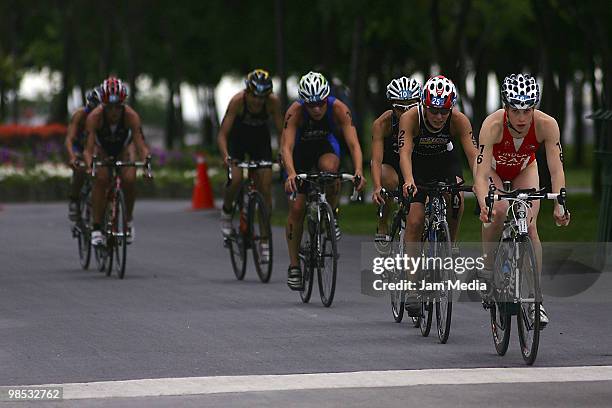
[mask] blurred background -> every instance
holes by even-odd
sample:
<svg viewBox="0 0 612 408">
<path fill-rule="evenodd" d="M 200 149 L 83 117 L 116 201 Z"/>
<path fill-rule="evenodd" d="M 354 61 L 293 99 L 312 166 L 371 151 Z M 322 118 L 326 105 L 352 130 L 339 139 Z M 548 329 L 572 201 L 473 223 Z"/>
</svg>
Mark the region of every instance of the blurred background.
<svg viewBox="0 0 612 408">
<path fill-rule="evenodd" d="M 526 72 L 537 76 L 542 88 L 541 110 L 555 117 L 561 127 L 569 185 L 596 195 L 601 191 L 601 157 L 593 152 L 612 150 L 612 129 L 603 119 L 612 102 L 612 4 L 607 0 L 425 0 L 403 1 L 320 0 L 302 1 L 261 0 L 149 1 L 144 0 L 88 2 L 76 1 L 0 0 L 0 117 L 1 179 L 5 181 L 21 169 L 62 161 L 62 130 L 72 111 L 83 104 L 84 93 L 112 73 L 129 84 L 129 102 L 142 116 L 148 141 L 155 149 L 159 164 L 167 166 L 169 180 L 191 183 L 194 151 L 206 151 L 212 176 L 216 176 L 216 132 L 230 97 L 242 88 L 245 73 L 257 67 L 269 70 L 274 77 L 274 88 L 286 107 L 296 96 L 297 79 L 310 70 L 321 70 L 333 83 L 333 93 L 351 107 L 365 153 L 364 160 L 369 161 L 370 123 L 386 109 L 385 86 L 394 76 L 407 75 L 423 80 L 440 72 L 454 81 L 460 93 L 459 108 L 470 117 L 476 135 L 485 116 L 500 107 L 498 83 L 509 73 Z"/>
</svg>

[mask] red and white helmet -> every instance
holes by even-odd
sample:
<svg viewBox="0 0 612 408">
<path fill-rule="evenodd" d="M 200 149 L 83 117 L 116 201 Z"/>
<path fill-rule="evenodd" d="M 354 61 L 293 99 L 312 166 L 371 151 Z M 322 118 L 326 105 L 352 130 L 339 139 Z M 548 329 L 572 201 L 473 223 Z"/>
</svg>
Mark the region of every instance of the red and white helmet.
<svg viewBox="0 0 612 408">
<path fill-rule="evenodd" d="M 429 79 L 424 85 L 421 97 L 421 101 L 424 106 L 430 107 L 451 109 L 456 105 L 457 99 L 457 92 L 455 86 L 452 81 L 442 75 L 438 75 Z"/>
<path fill-rule="evenodd" d="M 123 104 L 128 95 L 127 89 L 121 80 L 115 77 L 110 77 L 104 81 L 101 87 L 101 100 L 103 104 Z"/>
</svg>

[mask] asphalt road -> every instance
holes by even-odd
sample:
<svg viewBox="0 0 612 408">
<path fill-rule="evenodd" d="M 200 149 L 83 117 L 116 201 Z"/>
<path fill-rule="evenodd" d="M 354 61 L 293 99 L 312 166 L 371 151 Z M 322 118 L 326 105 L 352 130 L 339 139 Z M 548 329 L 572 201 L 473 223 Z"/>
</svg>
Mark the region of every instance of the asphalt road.
<svg viewBox="0 0 612 408">
<path fill-rule="evenodd" d="M 274 229 L 275 267 L 270 284 L 261 284 L 251 264 L 242 283 L 235 280 L 227 252 L 222 246 L 217 212 L 191 212 L 187 201 L 152 201 L 136 203 L 136 242 L 128 248 L 128 262 L 125 280 L 79 267 L 75 241 L 70 237 L 66 204 L 36 204 L 4 205 L 0 213 L 0 385 L 59 384 L 148 379 L 434 369 L 524 367 L 515 329 L 507 356 L 499 357 L 493 348 L 487 312 L 477 303 L 455 303 L 452 331 L 448 344 L 442 346 L 433 334 L 427 339 L 407 324 L 392 322 L 387 298 L 361 294 L 360 259 L 361 245 L 368 237 L 344 236 L 339 245 L 341 255 L 337 292 L 332 308 L 323 308 L 315 288 L 311 304 L 302 304 L 298 294 L 286 288 L 287 255 L 282 229 Z M 118 398 L 122 394 L 56 403 L 36 403 L 31 406 L 250 406 L 255 405 L 280 406 L 397 405 L 401 402 L 420 402 L 427 405 L 479 406 L 478 401 L 490 403 L 494 396 L 497 406 L 546 405 L 564 406 L 591 405 L 609 406 L 612 402 L 611 381 L 576 380 L 570 375 L 552 382 L 520 383 L 413 385 L 371 388 L 367 385 L 336 389 L 262 391 L 245 389 L 237 392 L 158 397 L 156 392 L 133 398 Z M 542 335 L 536 367 L 612 366 L 612 297 L 610 303 L 546 300 L 551 322 Z M 535 396 L 528 400 L 517 400 L 517 395 Z"/>
</svg>

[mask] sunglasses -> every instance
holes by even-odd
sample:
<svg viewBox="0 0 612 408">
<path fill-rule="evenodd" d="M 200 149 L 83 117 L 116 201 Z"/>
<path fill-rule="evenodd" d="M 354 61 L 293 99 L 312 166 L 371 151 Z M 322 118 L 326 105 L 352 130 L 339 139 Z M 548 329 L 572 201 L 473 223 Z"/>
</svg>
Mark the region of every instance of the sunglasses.
<svg viewBox="0 0 612 408">
<path fill-rule="evenodd" d="M 392 104 L 392 107 L 395 109 L 402 111 L 407 111 L 414 106 L 415 106 L 419 103 L 413 103 L 411 104 Z"/>
<path fill-rule="evenodd" d="M 316 102 L 311 102 L 305 103 L 306 107 L 309 108 L 322 107 L 327 103 L 327 99 L 324 99 L 324 100 Z"/>
<path fill-rule="evenodd" d="M 443 116 L 450 114 L 451 110 L 452 109 L 444 108 L 439 108 L 431 107 L 427 107 L 427 110 L 433 115 L 437 115 L 439 114 Z"/>
</svg>

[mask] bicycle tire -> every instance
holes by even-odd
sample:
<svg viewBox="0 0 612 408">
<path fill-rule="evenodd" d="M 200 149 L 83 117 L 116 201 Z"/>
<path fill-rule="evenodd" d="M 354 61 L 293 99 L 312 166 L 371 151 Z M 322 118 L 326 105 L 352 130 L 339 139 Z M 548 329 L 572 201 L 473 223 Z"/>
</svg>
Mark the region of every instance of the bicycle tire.
<svg viewBox="0 0 612 408">
<path fill-rule="evenodd" d="M 434 311 L 433 301 L 427 301 L 425 300 L 421 302 L 421 315 L 418 319 L 419 321 L 419 326 L 421 333 L 424 338 L 429 336 L 432 324 L 432 318 Z"/>
<path fill-rule="evenodd" d="M 309 303 L 311 297 L 314 278 L 314 268 L 313 266 L 316 261 L 316 254 L 315 249 L 312 244 L 316 238 L 316 233 L 309 234 L 309 242 L 308 238 L 300 248 L 299 260 L 303 278 L 303 290 L 300 292 L 300 296 L 303 303 Z M 306 221 L 310 223 L 310 220 Z"/>
<path fill-rule="evenodd" d="M 91 214 L 91 190 L 84 186 L 80 194 L 79 204 L 80 210 L 80 217 L 78 221 L 78 247 L 80 264 L 83 270 L 87 270 L 90 264 L 92 248 L 91 244 L 90 229 L 89 229 Z"/>
<path fill-rule="evenodd" d="M 120 189 L 117 193 L 115 204 L 114 218 L 112 224 L 112 231 L 114 246 L 114 268 L 119 279 L 124 279 L 125 275 L 127 256 L 127 217 L 125 201 L 123 193 Z"/>
<path fill-rule="evenodd" d="M 441 344 L 445 344 L 448 340 L 450 334 L 451 322 L 452 318 L 453 292 L 451 288 L 447 286 L 442 286 L 447 289 L 439 292 L 439 296 L 436 297 L 435 307 L 436 311 L 436 323 L 439 340 Z M 442 259 L 446 259 L 448 257 L 452 257 L 450 234 L 448 224 L 446 222 L 439 224 L 439 228 L 436 232 L 436 256 Z M 452 281 L 455 278 L 453 270 L 447 270 L 442 267 L 439 276 L 439 281 L 444 282 Z"/>
<path fill-rule="evenodd" d="M 246 254 L 247 244 L 245 234 L 240 230 L 244 227 L 240 223 L 248 220 L 241 220 L 244 202 L 244 189 L 241 188 L 234 202 L 231 215 L 232 219 L 232 231 L 230 237 L 228 237 L 230 257 L 234 273 L 237 280 L 243 280 L 245 275 L 246 270 L 247 252 Z M 238 223 L 238 228 L 233 227 Z"/>
<path fill-rule="evenodd" d="M 338 258 L 336 237 L 335 230 L 334 215 L 329 203 L 325 202 L 319 205 L 321 221 L 318 228 L 317 263 L 317 272 L 320 297 L 322 302 L 325 307 L 329 307 L 332 305 L 335 293 L 337 273 L 337 262 Z"/>
<path fill-rule="evenodd" d="M 402 221 L 400 212 L 397 212 L 393 218 L 393 222 L 391 230 L 391 240 L 389 257 L 393 258 L 397 255 L 403 255 L 403 232 L 401 228 Z M 403 290 L 389 290 L 392 315 L 395 322 L 399 323 L 403 320 L 406 292 Z M 389 283 L 397 283 L 403 279 L 404 275 L 403 269 L 397 270 L 395 267 L 393 270 L 388 272 L 389 279 Z"/>
<path fill-rule="evenodd" d="M 502 356 L 506 354 L 509 344 L 511 329 L 511 304 L 508 302 L 504 302 L 497 299 L 490 307 L 490 314 L 492 335 L 495 348 L 498 355 Z M 503 277 L 503 267 L 506 262 L 510 262 L 507 246 L 513 245 L 513 241 L 507 241 L 501 240 L 495 253 L 494 268 L 494 277 L 493 282 L 499 282 Z M 494 296 L 496 296 L 497 290 L 494 284 Z M 504 301 L 509 299 L 500 299 Z"/>
<path fill-rule="evenodd" d="M 269 215 L 264 203 L 262 195 L 258 192 L 253 192 L 249 198 L 249 234 L 255 267 L 258 275 L 262 283 L 268 283 L 271 276 L 273 265 L 273 249 L 272 234 Z M 268 263 L 261 263 L 261 242 L 267 241 L 269 249 Z"/>
<path fill-rule="evenodd" d="M 107 203 L 104 220 L 103 227 L 104 228 L 103 233 L 105 236 L 105 244 L 104 248 L 105 262 L 105 270 L 106 276 L 110 276 L 113 270 L 114 248 L 115 243 L 114 238 L 112 234 L 112 224 L 114 208 L 114 203 L 110 202 L 112 203 Z"/>
<path fill-rule="evenodd" d="M 521 255 L 520 259 L 524 261 L 520 270 L 520 281 L 519 292 L 522 298 L 525 294 L 528 297 L 533 296 L 534 302 L 520 302 L 517 314 L 517 324 L 521 353 L 527 365 L 533 365 L 537 357 L 539 347 L 540 327 L 540 310 L 541 304 L 539 279 L 537 271 L 537 263 L 532 243 L 528 236 L 524 236 L 523 241 L 519 242 Z M 533 303 L 534 311 L 534 317 L 533 322 L 530 322 L 529 315 L 530 304 Z"/>
</svg>

